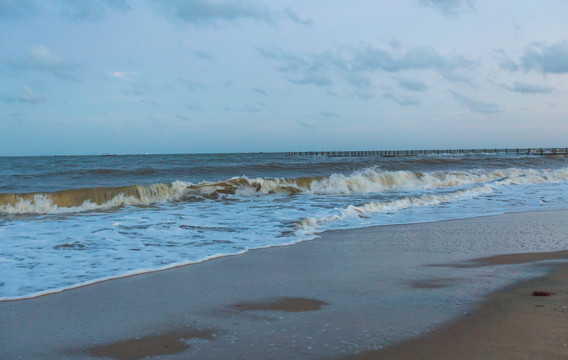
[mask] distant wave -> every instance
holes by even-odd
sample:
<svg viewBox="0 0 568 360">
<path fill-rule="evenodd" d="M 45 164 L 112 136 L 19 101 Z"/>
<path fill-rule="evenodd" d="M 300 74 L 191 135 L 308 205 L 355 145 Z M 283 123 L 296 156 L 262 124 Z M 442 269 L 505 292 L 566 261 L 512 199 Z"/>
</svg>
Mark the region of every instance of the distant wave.
<svg viewBox="0 0 568 360">
<path fill-rule="evenodd" d="M 159 170 L 152 168 L 128 169 L 98 168 L 93 169 L 76 169 L 60 171 L 48 172 L 44 175 L 53 176 L 91 176 L 95 175 L 119 177 L 122 176 L 142 176 L 157 174 Z M 10 176 L 18 178 L 19 177 L 29 177 L 31 174 L 23 173 L 18 174 L 11 174 Z"/>
<path fill-rule="evenodd" d="M 367 168 L 347 174 L 334 174 L 324 177 L 306 177 L 291 179 L 235 177 L 220 182 L 204 182 L 197 184 L 179 181 L 168 184 L 160 183 L 148 185 L 136 185 L 120 187 L 105 187 L 74 189 L 53 192 L 20 194 L 16 193 L 0 194 L 0 214 L 39 214 L 62 213 L 103 210 L 124 206 L 152 204 L 171 201 L 199 201 L 205 199 L 215 199 L 231 195 L 247 197 L 279 193 L 287 194 L 341 195 L 395 191 L 411 191 L 469 186 L 497 181 L 502 181 L 504 185 L 529 184 L 552 182 L 562 182 L 568 180 L 568 168 L 545 170 L 510 168 L 494 170 L 440 171 L 436 172 L 386 171 L 376 168 Z"/>
</svg>

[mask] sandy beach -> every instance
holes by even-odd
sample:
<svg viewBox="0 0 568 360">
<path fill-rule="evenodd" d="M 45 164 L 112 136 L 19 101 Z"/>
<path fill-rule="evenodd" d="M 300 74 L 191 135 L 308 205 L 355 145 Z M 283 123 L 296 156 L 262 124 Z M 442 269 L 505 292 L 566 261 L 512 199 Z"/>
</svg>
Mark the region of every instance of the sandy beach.
<svg viewBox="0 0 568 360">
<path fill-rule="evenodd" d="M 32 299 L 0 302 L 0 359 L 268 359 L 389 359 L 393 358 L 448 359 L 558 359 L 568 357 L 566 328 L 568 324 L 568 252 L 508 254 L 495 254 L 487 244 L 494 242 L 529 243 L 544 239 L 566 243 L 568 231 L 567 211 L 546 211 L 417 224 L 386 226 L 327 232 L 319 239 L 290 246 L 254 250 L 242 255 L 219 258 L 199 264 L 108 281 Z M 533 291 L 543 291 L 551 296 L 533 296 Z"/>
<path fill-rule="evenodd" d="M 506 359 L 566 359 L 568 355 L 568 277 L 568 267 L 565 263 L 557 265 L 549 275 L 521 282 L 492 294 L 489 298 L 471 313 L 425 336 L 416 338 L 391 347 L 341 358 L 346 360 L 381 359 Z M 533 261 L 541 258 L 534 253 Z"/>
</svg>

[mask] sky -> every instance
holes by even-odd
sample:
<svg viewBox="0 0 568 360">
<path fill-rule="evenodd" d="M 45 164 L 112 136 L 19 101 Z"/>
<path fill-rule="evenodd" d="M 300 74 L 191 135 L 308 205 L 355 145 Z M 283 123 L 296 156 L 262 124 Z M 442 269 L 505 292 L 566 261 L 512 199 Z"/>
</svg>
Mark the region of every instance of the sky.
<svg viewBox="0 0 568 360">
<path fill-rule="evenodd" d="M 568 147 L 568 35 L 568 2 L 564 0 L 349 0 L 293 0 L 271 1 L 241 0 L 0 0 L 0 156 L 165 153 L 206 153 L 341 150 L 375 150 L 546 147 Z"/>
</svg>

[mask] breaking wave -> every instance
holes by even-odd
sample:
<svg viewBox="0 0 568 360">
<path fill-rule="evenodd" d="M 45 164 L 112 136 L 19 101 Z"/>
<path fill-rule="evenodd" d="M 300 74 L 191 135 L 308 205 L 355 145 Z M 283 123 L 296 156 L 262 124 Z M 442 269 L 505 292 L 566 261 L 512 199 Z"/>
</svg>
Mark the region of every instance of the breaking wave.
<svg viewBox="0 0 568 360">
<path fill-rule="evenodd" d="M 214 182 L 204 182 L 197 184 L 179 181 L 168 184 L 160 183 L 148 185 L 136 185 L 120 187 L 107 187 L 72 189 L 54 192 L 21 194 L 17 193 L 0 194 L 0 214 L 38 214 L 61 213 L 102 210 L 125 206 L 147 205 L 171 201 L 200 201 L 206 199 L 215 199 L 233 195 L 243 197 L 258 196 L 278 193 L 282 194 L 341 195 L 396 191 L 410 191 L 462 187 L 488 183 L 500 180 L 505 185 L 530 184 L 552 182 L 562 182 L 568 180 L 568 168 L 552 170 L 519 169 L 515 168 L 492 170 L 445 171 L 431 172 L 396 171 L 384 171 L 377 168 L 367 168 L 347 174 L 334 174 L 324 177 L 306 177 L 291 179 L 234 177 L 224 181 Z M 403 203 L 393 203 L 387 206 L 403 206 Z M 402 199 L 394 202 L 410 201 Z"/>
<path fill-rule="evenodd" d="M 338 209 L 339 213 L 331 216 L 316 218 L 307 218 L 299 222 L 296 227 L 299 231 L 311 232 L 315 231 L 318 226 L 322 224 L 345 220 L 349 218 L 360 217 L 364 217 L 374 213 L 394 212 L 406 209 L 412 207 L 430 206 L 462 200 L 470 199 L 482 195 L 492 193 L 493 189 L 491 185 L 484 185 L 484 186 L 443 194 L 429 194 L 413 197 L 406 197 L 394 200 L 381 202 L 370 202 L 357 206 L 351 205 L 346 208 Z"/>
<path fill-rule="evenodd" d="M 105 210 L 118 207 L 132 205 L 147 205 L 163 201 L 180 199 L 187 185 L 181 181 L 170 184 L 155 184 L 143 186 L 139 185 L 120 187 L 72 189 L 48 193 L 6 194 L 0 194 L 0 213 L 15 214 L 40 214 L 77 212 L 99 210 Z"/>
</svg>

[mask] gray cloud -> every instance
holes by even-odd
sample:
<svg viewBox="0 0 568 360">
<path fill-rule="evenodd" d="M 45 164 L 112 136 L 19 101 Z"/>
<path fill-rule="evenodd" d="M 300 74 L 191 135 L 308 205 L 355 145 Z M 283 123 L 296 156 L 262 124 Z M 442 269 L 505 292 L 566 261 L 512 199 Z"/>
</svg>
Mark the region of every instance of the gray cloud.
<svg viewBox="0 0 568 360">
<path fill-rule="evenodd" d="M 388 43 L 389 46 L 394 49 L 398 49 L 402 48 L 402 44 L 399 40 L 392 38 Z"/>
<path fill-rule="evenodd" d="M 331 85 L 333 82 L 325 65 L 316 63 L 315 63 L 299 71 L 299 76 L 290 77 L 286 77 L 290 82 L 301 85 L 315 85 L 321 87 Z"/>
<path fill-rule="evenodd" d="M 73 21 L 99 21 L 105 18 L 106 15 L 109 10 L 124 12 L 129 11 L 131 8 L 126 0 L 59 0 L 61 4 L 61 13 L 64 18 Z"/>
<path fill-rule="evenodd" d="M 373 98 L 375 94 L 369 91 L 361 90 L 355 90 L 354 92 L 350 94 L 350 95 L 362 100 L 369 100 Z"/>
<path fill-rule="evenodd" d="M 48 49 L 43 45 L 36 45 L 30 49 L 26 57 L 16 60 L 12 60 L 10 63 L 11 67 L 16 70 L 31 71 L 37 71 L 50 73 L 57 78 L 67 80 L 78 81 L 77 73 L 79 69 L 78 65 L 72 63 Z"/>
<path fill-rule="evenodd" d="M 457 101 L 462 105 L 468 108 L 470 111 L 480 113 L 487 114 L 491 114 L 500 112 L 501 110 L 497 103 L 480 101 L 480 100 L 473 99 L 465 95 L 457 93 L 452 91 L 451 93 L 456 101 Z"/>
<path fill-rule="evenodd" d="M 333 59 L 325 55 L 321 55 L 305 58 L 278 50 L 272 49 L 267 49 L 259 48 L 258 51 L 264 58 L 277 61 L 281 63 L 280 71 L 286 74 L 286 77 L 290 82 L 301 85 L 315 85 L 321 87 L 333 84 L 330 74 L 329 66 L 333 63 Z"/>
<path fill-rule="evenodd" d="M 252 107 L 248 106 L 250 107 L 244 107 L 243 109 L 244 111 L 248 111 L 249 113 L 254 114 L 259 113 L 262 109 L 259 107 Z"/>
<path fill-rule="evenodd" d="M 147 83 L 142 81 L 138 81 L 140 82 L 131 82 L 129 88 L 123 91 L 123 93 L 127 96 L 142 96 L 153 90 L 153 87 Z"/>
<path fill-rule="evenodd" d="M 344 69 L 343 71 L 343 75 L 346 81 L 351 85 L 360 91 L 369 91 L 372 87 L 372 82 L 370 78 L 367 74 L 356 72 L 349 71 Z"/>
<path fill-rule="evenodd" d="M 176 116 L 176 118 L 184 121 L 190 121 L 192 120 L 191 117 L 187 116 L 183 114 L 178 113 L 174 116 Z"/>
<path fill-rule="evenodd" d="M 98 21 L 104 19 L 109 10 L 114 11 L 126 12 L 131 9 L 127 0 L 58 0 L 60 12 L 61 16 L 71 21 Z M 23 18 L 36 13 L 38 9 L 36 0 L 0 0 L 0 21 L 6 19 L 14 19 Z"/>
<path fill-rule="evenodd" d="M 532 70 L 546 74 L 559 74 L 568 73 L 568 43 L 566 40 L 550 45 L 544 42 L 539 42 L 530 44 L 526 47 L 523 55 L 520 61 L 521 67 L 526 71 Z"/>
<path fill-rule="evenodd" d="M 193 111 L 198 111 L 203 109 L 202 107 L 188 104 L 185 104 L 185 107 L 190 110 Z"/>
<path fill-rule="evenodd" d="M 19 19 L 24 18 L 31 14 L 34 14 L 37 10 L 34 2 L 30 0 L 0 0 L 0 21 L 4 20 Z"/>
<path fill-rule="evenodd" d="M 180 76 L 179 81 L 190 91 L 195 91 L 204 90 L 208 88 L 205 85 L 183 78 L 181 78 Z"/>
<path fill-rule="evenodd" d="M 503 60 L 499 65 L 501 69 L 511 71 L 513 72 L 518 70 L 519 67 L 513 60 L 509 59 L 507 60 Z"/>
<path fill-rule="evenodd" d="M 319 114 L 323 117 L 329 118 L 334 117 L 338 117 L 339 115 L 339 114 L 335 112 L 331 112 L 325 111 L 323 112 L 322 112 Z"/>
<path fill-rule="evenodd" d="M 272 9 L 268 6 L 256 0 L 170 0 L 166 1 L 158 0 L 149 0 L 153 5 L 157 12 L 170 20 L 200 25 L 207 25 L 216 24 L 222 22 L 233 22 L 243 20 L 252 20 L 270 24 L 274 24 L 282 20 L 287 20 L 300 25 L 309 26 L 312 24 L 312 19 L 301 19 L 292 9 L 288 8 L 278 11 Z"/>
<path fill-rule="evenodd" d="M 504 86 L 507 90 L 523 94 L 542 94 L 555 92 L 555 89 L 551 87 L 525 83 L 523 82 L 514 82 L 513 86 Z"/>
<path fill-rule="evenodd" d="M 308 63 L 299 56 L 293 55 L 277 49 L 257 48 L 257 51 L 265 58 L 269 59 L 282 61 L 286 65 L 282 69 L 296 68 L 300 65 Z"/>
<path fill-rule="evenodd" d="M 264 90 L 260 88 L 256 87 L 254 88 L 252 88 L 251 91 L 264 96 L 268 96 L 268 93 Z"/>
<path fill-rule="evenodd" d="M 465 57 L 457 55 L 452 57 L 442 55 L 432 48 L 428 47 L 423 47 L 412 49 L 398 56 L 396 56 L 385 50 L 372 47 L 366 47 L 355 51 L 353 58 L 353 69 L 357 71 L 372 71 L 381 70 L 394 73 L 409 70 L 434 70 L 451 82 L 469 82 L 467 74 L 462 71 L 473 69 L 478 65 L 477 61 L 466 59 Z"/>
<path fill-rule="evenodd" d="M 444 15 L 451 17 L 454 17 L 463 13 L 469 12 L 475 10 L 475 5 L 473 0 L 418 0 L 423 6 L 432 8 Z"/>
<path fill-rule="evenodd" d="M 262 57 L 279 63 L 279 69 L 291 83 L 302 85 L 311 85 L 330 88 L 338 79 L 347 82 L 354 90 L 353 95 L 362 99 L 368 99 L 372 97 L 372 73 L 379 71 L 398 73 L 413 70 L 432 70 L 437 72 L 447 80 L 451 82 L 470 82 L 469 71 L 477 67 L 478 63 L 460 56 L 443 56 L 433 49 L 424 47 L 410 50 L 401 54 L 393 53 L 386 50 L 366 46 L 357 48 L 343 48 L 303 57 L 275 49 L 257 49 Z M 421 91 L 426 89 L 426 85 L 417 81 L 401 80 L 401 85 L 409 90 Z"/>
<path fill-rule="evenodd" d="M 301 120 L 298 120 L 297 123 L 303 127 L 308 128 L 315 128 L 316 126 L 314 125 Z"/>
<path fill-rule="evenodd" d="M 278 61 L 280 64 L 280 71 L 286 75 L 286 79 L 292 83 L 300 85 L 313 85 L 321 87 L 332 84 L 331 78 L 325 66 L 326 62 L 310 58 L 305 59 L 299 56 L 275 49 L 271 49 L 257 48 L 260 55 L 267 59 Z"/>
<path fill-rule="evenodd" d="M 399 86 L 407 90 L 414 91 L 424 91 L 428 88 L 427 87 L 423 82 L 415 80 L 400 78 L 397 79 Z"/>
<path fill-rule="evenodd" d="M 201 24 L 205 24 L 214 23 L 220 21 L 235 21 L 244 19 L 255 20 L 270 23 L 275 22 L 275 14 L 266 6 L 255 1 L 247 0 L 238 1 L 236 0 L 224 0 L 220 1 L 206 0 L 195 0 L 191 1 L 179 0 L 170 0 L 166 1 L 156 0 L 152 0 L 158 11 L 170 19 L 188 23 Z"/>
<path fill-rule="evenodd" d="M 25 115 L 22 113 L 17 113 L 11 112 L 13 113 L 5 113 L 0 115 L 2 118 L 3 119 L 13 122 L 17 122 L 18 123 L 22 122 L 26 120 Z"/>
<path fill-rule="evenodd" d="M 313 22 L 312 21 L 311 19 L 302 19 L 298 17 L 298 15 L 289 8 L 286 8 L 283 12 L 283 17 L 295 23 L 306 26 L 311 26 Z"/>
<path fill-rule="evenodd" d="M 502 55 L 501 56 L 501 57 L 499 65 L 501 69 L 514 72 L 515 71 L 519 70 L 519 65 L 509 57 L 505 51 L 505 50 L 501 49 L 497 49 L 496 52 Z"/>
<path fill-rule="evenodd" d="M 257 104 L 252 106 L 246 105 L 248 106 L 231 107 L 227 106 L 222 109 L 226 112 L 232 112 L 236 111 L 243 112 L 248 112 L 252 114 L 256 114 L 262 111 L 267 106 L 262 102 L 257 102 Z"/>
<path fill-rule="evenodd" d="M 23 86 L 20 94 L 16 95 L 4 94 L 2 97 L 2 101 L 6 103 L 22 103 L 35 104 L 43 102 L 47 99 L 38 95 L 31 87 L 27 86 Z"/>
<path fill-rule="evenodd" d="M 199 58 L 204 60 L 215 61 L 215 59 L 210 53 L 203 51 L 194 51 L 190 53 L 194 56 L 194 57 Z"/>
<path fill-rule="evenodd" d="M 391 93 L 386 93 L 382 96 L 385 98 L 390 99 L 398 103 L 399 105 L 404 106 L 412 106 L 421 104 L 420 100 L 416 99 L 416 98 L 399 95 L 395 95 Z"/>
</svg>

